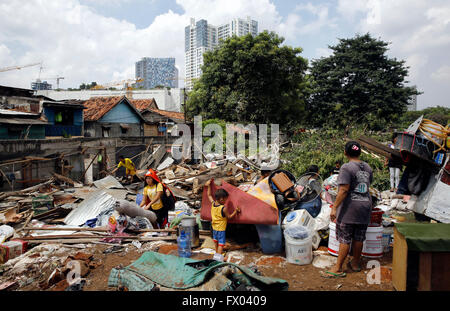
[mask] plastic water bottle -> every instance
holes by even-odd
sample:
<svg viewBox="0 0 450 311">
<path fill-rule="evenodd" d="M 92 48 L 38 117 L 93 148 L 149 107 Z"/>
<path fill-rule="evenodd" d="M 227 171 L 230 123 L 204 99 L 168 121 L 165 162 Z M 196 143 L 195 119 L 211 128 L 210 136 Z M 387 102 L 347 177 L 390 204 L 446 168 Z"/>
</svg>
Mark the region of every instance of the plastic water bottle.
<svg viewBox="0 0 450 311">
<path fill-rule="evenodd" d="M 177 239 L 178 249 L 178 253 L 180 257 L 190 257 L 191 255 L 191 250 L 190 239 L 188 235 L 186 235 L 185 231 L 181 231 L 180 235 Z"/>
</svg>

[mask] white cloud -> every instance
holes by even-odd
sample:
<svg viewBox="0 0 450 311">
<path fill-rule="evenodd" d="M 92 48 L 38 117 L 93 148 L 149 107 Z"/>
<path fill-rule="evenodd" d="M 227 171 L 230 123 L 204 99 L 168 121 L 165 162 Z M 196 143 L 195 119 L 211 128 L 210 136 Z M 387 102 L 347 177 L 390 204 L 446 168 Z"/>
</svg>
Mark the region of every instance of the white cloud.
<svg viewBox="0 0 450 311">
<path fill-rule="evenodd" d="M 413 81 L 418 81 L 420 78 L 420 73 L 423 68 L 427 65 L 428 61 L 428 57 L 420 54 L 411 54 L 413 55 L 409 55 L 406 59 L 406 65 L 411 68 L 409 68 L 409 78 Z"/>
<path fill-rule="evenodd" d="M 450 64 L 448 53 L 450 49 L 450 2 L 445 0 L 436 0 L 432 1 L 426 0 L 339 0 L 338 11 L 342 17 L 355 20 L 359 17 L 359 22 L 355 32 L 363 33 L 368 32 L 384 41 L 391 42 L 389 56 L 406 60 L 406 64 L 410 66 L 408 80 L 425 93 L 417 98 L 419 109 L 429 106 L 436 105 L 450 106 L 444 89 L 436 89 L 429 76 L 438 77 L 442 80 L 447 76 L 441 70 Z"/>
<path fill-rule="evenodd" d="M 333 51 L 328 48 L 316 48 L 316 53 L 315 58 L 327 57 L 331 55 Z"/>
<path fill-rule="evenodd" d="M 434 80 L 443 84 L 445 84 L 450 85 L 450 66 L 448 65 L 444 65 L 446 66 L 443 66 L 436 71 L 431 74 L 431 76 Z"/>
<path fill-rule="evenodd" d="M 2 44 L 0 44 L 0 67 L 10 67 L 12 59 L 10 50 L 9 49 L 6 45 Z"/>
<path fill-rule="evenodd" d="M 0 4 L 0 43 L 3 48 L 0 53 L 4 53 L 4 47 L 19 45 L 12 57 L 3 65 L 7 66 L 37 62 L 43 60 L 45 69 L 41 76 L 50 77 L 61 75 L 67 77 L 61 82 L 63 87 L 75 87 L 84 82 L 96 81 L 100 83 L 105 83 L 134 77 L 134 63 L 142 57 L 146 56 L 163 57 L 176 57 L 179 62 L 184 59 L 184 34 L 183 30 L 188 21 L 187 17 L 176 14 L 170 11 L 157 17 L 150 26 L 144 29 L 136 29 L 135 25 L 128 22 L 102 16 L 96 13 L 87 6 L 81 5 L 77 0 L 57 1 L 40 1 L 34 0 L 25 2 L 16 0 Z M 38 69 L 29 70 L 11 71 L 0 74 L 0 84 L 24 87 L 29 87 L 31 81 L 37 77 Z"/>
<path fill-rule="evenodd" d="M 177 0 L 177 4 L 185 11 L 182 15 L 169 11 L 156 17 L 147 28 L 139 29 L 131 22 L 103 16 L 90 5 L 103 5 L 106 1 L 82 0 L 32 0 L 26 1 L 13 0 L 0 3 L 0 36 L 1 56 L 6 53 L 10 58 L 2 57 L 0 62 L 6 66 L 44 61 L 43 77 L 64 76 L 61 87 L 75 87 L 84 82 L 106 83 L 134 77 L 134 63 L 143 57 L 176 57 L 176 65 L 180 68 L 179 76 L 184 78 L 184 29 L 191 17 L 198 19 L 204 18 L 214 25 L 218 25 L 236 17 L 244 18 L 248 16 L 258 21 L 260 31 L 266 29 L 276 31 L 281 35 L 293 39 L 308 27 L 312 30 L 321 28 L 328 14 L 327 10 L 322 10 L 310 4 L 300 8 L 316 17 L 318 24 L 313 20 L 311 24 L 304 26 L 299 25 L 300 19 L 299 14 L 291 15 L 284 21 L 277 11 L 275 5 L 268 0 L 250 0 L 246 1 L 236 0 Z M 39 72 L 38 68 L 29 68 L 28 70 L 12 71 L 0 74 L 0 84 L 24 87 L 29 87 L 32 80 L 36 79 Z M 133 0 L 113 0 L 113 5 L 125 5 Z"/>
<path fill-rule="evenodd" d="M 318 34 L 325 28 L 333 28 L 337 27 L 336 20 L 330 17 L 328 6 L 324 5 L 314 5 L 310 2 L 306 4 L 300 4 L 296 6 L 293 12 L 289 14 L 284 22 L 280 23 L 276 29 L 276 31 L 284 35 L 287 40 L 294 40 L 299 36 L 303 36 L 308 35 L 313 36 Z M 306 14 L 312 16 L 312 21 L 306 22 L 305 18 Z"/>
</svg>

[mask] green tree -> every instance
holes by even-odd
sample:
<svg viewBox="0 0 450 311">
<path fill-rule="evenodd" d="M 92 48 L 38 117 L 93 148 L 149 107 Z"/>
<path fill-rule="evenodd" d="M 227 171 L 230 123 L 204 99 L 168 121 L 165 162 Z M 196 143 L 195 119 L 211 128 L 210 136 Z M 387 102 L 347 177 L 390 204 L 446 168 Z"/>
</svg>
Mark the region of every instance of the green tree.
<svg viewBox="0 0 450 311">
<path fill-rule="evenodd" d="M 213 51 L 205 53 L 201 79 L 196 81 L 187 101 L 187 112 L 190 117 L 200 114 L 205 118 L 210 119 L 218 118 L 227 121 L 261 123 L 278 123 L 285 126 L 295 123 L 303 117 L 304 103 L 308 93 L 308 80 L 304 77 L 307 69 L 307 60 L 300 56 L 302 49 L 281 45 L 285 39 L 276 34 L 265 31 L 254 37 L 250 35 L 239 37 L 234 36 L 222 42 L 219 47 Z"/>
<path fill-rule="evenodd" d="M 402 130 L 407 128 L 407 127 L 421 116 L 423 115 L 424 119 L 428 119 L 438 123 L 445 127 L 446 125 L 450 124 L 450 108 L 438 106 L 436 107 L 429 107 L 422 110 L 416 111 L 409 111 L 404 114 L 400 119 L 398 130 Z"/>
<path fill-rule="evenodd" d="M 405 86 L 405 79 L 408 74 L 408 69 L 405 65 L 405 61 L 390 58 L 386 55 L 388 43 L 372 38 L 369 33 L 348 39 L 340 39 L 337 45 L 328 47 L 333 51 L 331 56 L 312 61 L 311 74 L 313 81 L 313 94 L 307 104 L 309 125 L 321 127 L 325 124 L 336 127 L 349 127 L 358 124 L 364 124 L 369 128 L 375 130 L 381 129 L 389 123 L 397 121 L 406 110 L 409 97 L 414 94 L 419 94 L 416 89 Z"/>
<path fill-rule="evenodd" d="M 319 173 L 324 181 L 329 176 L 329 172 L 334 168 L 336 160 L 344 164 L 347 160 L 344 154 L 344 149 L 346 142 L 346 138 L 353 139 L 359 138 L 361 134 L 364 134 L 362 128 L 358 127 L 353 128 L 348 138 L 342 129 L 322 129 L 298 133 L 292 136 L 290 140 L 293 144 L 281 153 L 281 158 L 284 162 L 282 168 L 288 170 L 298 178 L 305 174 L 309 166 L 313 164 L 319 166 Z M 383 165 L 386 158 L 371 154 L 361 153 L 361 159 L 369 164 L 373 170 L 373 175 L 374 179 L 371 186 L 381 191 L 389 189 L 389 173 L 388 168 Z M 384 133 L 380 135 L 365 135 L 382 142 L 390 141 L 391 133 Z"/>
</svg>

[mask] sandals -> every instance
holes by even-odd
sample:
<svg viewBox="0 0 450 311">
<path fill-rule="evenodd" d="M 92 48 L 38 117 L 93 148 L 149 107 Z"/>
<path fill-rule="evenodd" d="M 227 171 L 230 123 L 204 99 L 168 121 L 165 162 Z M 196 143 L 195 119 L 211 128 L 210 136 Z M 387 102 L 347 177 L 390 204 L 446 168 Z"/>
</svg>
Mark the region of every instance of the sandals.
<svg viewBox="0 0 450 311">
<path fill-rule="evenodd" d="M 341 278 L 346 277 L 346 273 L 345 272 L 337 273 L 332 272 L 328 271 L 324 271 L 326 272 L 322 273 L 322 277 L 327 278 Z"/>
<path fill-rule="evenodd" d="M 358 268 L 356 269 L 353 268 L 351 264 L 352 260 L 351 260 L 347 263 L 347 267 L 352 271 L 355 272 L 359 272 L 363 269 L 361 269 L 361 265 L 359 264 Z"/>
</svg>

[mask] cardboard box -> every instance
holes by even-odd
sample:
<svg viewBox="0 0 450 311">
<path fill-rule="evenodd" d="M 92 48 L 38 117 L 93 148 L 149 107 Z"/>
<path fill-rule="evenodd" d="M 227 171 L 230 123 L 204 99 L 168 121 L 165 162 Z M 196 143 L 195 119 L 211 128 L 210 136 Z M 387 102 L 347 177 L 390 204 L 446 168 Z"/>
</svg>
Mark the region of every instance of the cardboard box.
<svg viewBox="0 0 450 311">
<path fill-rule="evenodd" d="M 27 248 L 27 243 L 26 241 L 18 240 L 12 240 L 1 244 L 0 245 L 0 264 L 4 264 L 5 263 L 10 259 L 12 259 L 19 256 L 25 252 Z"/>
</svg>

